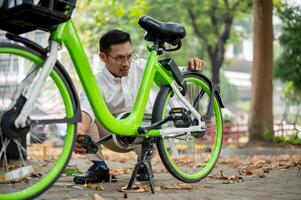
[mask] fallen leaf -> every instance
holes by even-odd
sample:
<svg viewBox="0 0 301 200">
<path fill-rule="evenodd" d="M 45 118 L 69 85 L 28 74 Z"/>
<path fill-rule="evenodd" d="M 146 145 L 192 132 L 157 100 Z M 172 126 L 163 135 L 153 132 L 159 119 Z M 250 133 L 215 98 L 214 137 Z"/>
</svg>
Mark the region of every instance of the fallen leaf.
<svg viewBox="0 0 301 200">
<path fill-rule="evenodd" d="M 185 190 L 189 190 L 193 189 L 193 184 L 185 183 L 177 183 L 173 184 L 163 185 L 160 187 L 163 189 L 176 189 Z"/>
<path fill-rule="evenodd" d="M 104 188 L 103 183 L 100 183 L 96 185 L 95 189 L 98 190 L 104 190 Z"/>
<path fill-rule="evenodd" d="M 88 182 L 90 183 L 85 182 L 84 187 L 85 188 L 92 188 L 92 183 Z"/>
<path fill-rule="evenodd" d="M 143 183 L 141 183 L 137 181 L 135 184 L 133 184 L 130 190 L 127 190 L 127 186 L 122 187 L 121 189 L 117 189 L 117 191 L 121 192 L 128 191 L 126 192 L 136 193 L 151 192 L 151 188 L 149 184 Z M 161 191 L 161 187 L 159 186 L 157 186 L 155 187 L 157 192 Z"/>
<path fill-rule="evenodd" d="M 124 174 L 129 174 L 133 171 L 132 170 L 131 168 L 118 168 L 116 169 L 110 169 L 110 174 L 111 176 L 115 175 L 116 176 Z"/>
<path fill-rule="evenodd" d="M 38 172 L 35 172 L 31 174 L 31 177 L 38 178 L 42 177 L 42 173 Z"/>
<path fill-rule="evenodd" d="M 0 176 L 0 181 L 4 181 L 5 180 L 5 176 Z"/>
<path fill-rule="evenodd" d="M 249 176 L 253 175 L 253 172 L 251 170 L 247 170 L 243 169 L 245 170 L 239 170 L 239 174 L 242 175 Z"/>
<path fill-rule="evenodd" d="M 92 200 L 104 200 L 101 196 L 95 193 L 94 194 L 92 197 Z"/>
<path fill-rule="evenodd" d="M 224 174 L 222 170 L 221 171 L 220 173 L 222 174 L 220 176 L 214 175 L 216 174 L 207 177 L 218 180 L 224 180 L 223 183 L 226 184 L 238 182 L 242 182 L 243 180 L 244 179 L 240 176 L 235 175 L 233 176 L 228 176 Z"/>
<path fill-rule="evenodd" d="M 209 189 L 215 188 L 214 187 L 206 185 L 205 184 L 204 188 Z"/>
<path fill-rule="evenodd" d="M 65 168 L 63 172 L 64 176 L 70 176 L 74 175 L 83 174 L 78 168 L 67 166 L 69 167 Z"/>
<path fill-rule="evenodd" d="M 75 185 L 72 186 L 72 187 L 77 189 L 82 190 L 83 188 L 79 186 Z"/>
<path fill-rule="evenodd" d="M 12 180 L 8 182 L 12 184 L 21 183 L 29 183 L 30 181 L 30 179 L 26 177 L 24 178 L 22 178 L 18 180 Z"/>
</svg>

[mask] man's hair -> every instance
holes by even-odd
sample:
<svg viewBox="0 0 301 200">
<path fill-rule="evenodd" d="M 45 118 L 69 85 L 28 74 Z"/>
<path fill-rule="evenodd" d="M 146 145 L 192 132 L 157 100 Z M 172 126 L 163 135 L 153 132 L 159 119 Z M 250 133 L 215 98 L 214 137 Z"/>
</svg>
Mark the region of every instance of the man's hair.
<svg viewBox="0 0 301 200">
<path fill-rule="evenodd" d="M 100 52 L 108 53 L 110 51 L 111 45 L 117 44 L 121 44 L 126 42 L 130 42 L 131 44 L 131 41 L 129 33 L 125 32 L 115 29 L 110 31 L 109 31 L 103 35 L 101 37 L 99 42 Z"/>
</svg>

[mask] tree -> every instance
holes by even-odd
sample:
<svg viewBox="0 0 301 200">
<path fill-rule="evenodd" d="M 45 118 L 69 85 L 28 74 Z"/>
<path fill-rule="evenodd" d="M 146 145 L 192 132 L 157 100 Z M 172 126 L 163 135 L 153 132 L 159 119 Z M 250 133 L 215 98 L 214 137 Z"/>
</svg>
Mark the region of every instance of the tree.
<svg viewBox="0 0 301 200">
<path fill-rule="evenodd" d="M 272 14 L 273 4 L 272 0 L 253 0 L 253 17 L 254 19 L 253 24 L 254 30 L 253 53 L 252 79 L 251 102 L 249 117 L 249 122 L 248 126 L 250 137 L 250 142 L 259 142 L 263 140 L 263 134 L 267 129 L 269 132 L 273 132 L 273 114 L 272 107 L 273 103 L 272 99 L 273 89 L 273 37 Z"/>
<path fill-rule="evenodd" d="M 77 2 L 77 8 L 74 14 L 74 21 L 79 28 L 80 33 L 82 40 L 90 54 L 98 52 L 98 44 L 100 36 L 105 32 L 111 29 L 121 29 L 126 31 L 130 33 L 132 38 L 136 39 L 140 39 L 143 34 L 143 29 L 137 29 L 137 24 L 139 17 L 143 15 L 148 7 L 146 0 L 125 0 L 121 1 L 111 0 L 107 1 L 91 0 L 82 0 Z"/>
<path fill-rule="evenodd" d="M 282 96 L 286 102 L 291 104 L 291 105 L 295 106 L 296 115 L 295 115 L 293 123 L 296 124 L 300 116 L 301 108 L 301 91 L 299 88 L 295 87 L 294 83 L 291 81 L 289 82 L 287 82 L 282 93 Z"/>
<path fill-rule="evenodd" d="M 301 36 L 300 38 L 301 30 L 301 8 L 299 7 L 290 6 L 286 4 L 277 7 L 277 15 L 281 18 L 282 22 L 281 30 L 282 34 L 280 37 L 280 44 L 283 50 L 277 60 L 275 68 L 275 77 L 278 78 L 284 82 L 288 82 L 291 81 L 297 89 L 301 90 Z"/>
<path fill-rule="evenodd" d="M 301 40 L 300 36 L 301 32 L 301 8 L 285 4 L 277 7 L 277 15 L 281 18 L 282 22 L 281 29 L 282 34 L 280 37 L 280 43 L 282 50 L 279 57 L 276 62 L 275 71 L 274 75 L 282 81 L 286 85 L 283 91 L 282 96 L 287 103 L 294 106 L 296 113 L 294 123 L 297 123 L 300 114 L 301 98 L 301 47 Z"/>
<path fill-rule="evenodd" d="M 212 79 L 213 83 L 219 84 L 220 82 L 219 72 L 224 60 L 225 47 L 230 37 L 231 30 L 233 23 L 235 17 L 239 18 L 243 12 L 247 12 L 251 5 L 251 0 L 214 0 L 208 1 L 192 0 L 188 1 L 182 0 L 174 0 L 170 1 L 166 0 L 152 0 L 152 5 L 150 13 L 154 16 L 160 16 L 161 18 L 175 21 L 172 19 L 182 20 L 183 24 L 189 25 L 188 30 L 193 31 L 195 36 L 196 36 L 207 53 L 210 60 L 211 65 Z"/>
<path fill-rule="evenodd" d="M 190 18 L 194 32 L 204 46 L 208 54 L 211 64 L 212 75 L 212 79 L 213 83 L 218 84 L 220 83 L 219 71 L 224 61 L 225 48 L 228 40 L 229 40 L 234 17 L 239 15 L 242 11 L 246 11 L 249 6 L 251 1 L 245 0 L 213 0 L 208 2 L 202 1 L 191 1 L 185 5 L 185 9 L 186 8 Z M 204 20 L 206 15 L 208 20 Z"/>
</svg>

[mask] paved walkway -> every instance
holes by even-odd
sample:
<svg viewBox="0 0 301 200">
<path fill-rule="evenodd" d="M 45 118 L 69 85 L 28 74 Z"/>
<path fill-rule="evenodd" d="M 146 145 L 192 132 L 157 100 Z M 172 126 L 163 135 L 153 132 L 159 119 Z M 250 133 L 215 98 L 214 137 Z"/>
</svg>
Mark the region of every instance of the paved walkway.
<svg viewBox="0 0 301 200">
<path fill-rule="evenodd" d="M 283 170 L 275 168 L 261 176 L 255 175 L 249 176 L 239 175 L 238 169 L 228 164 L 218 164 L 216 168 L 210 174 L 211 178 L 206 178 L 195 184 L 192 184 L 192 189 L 163 189 L 154 195 L 149 192 L 145 192 L 139 193 L 131 191 L 127 192 L 127 199 L 143 200 L 152 199 L 178 200 L 189 199 L 193 200 L 210 199 L 263 199 L 301 199 L 301 175 L 300 166 L 291 167 Z M 47 200 L 60 199 L 92 199 L 92 196 L 96 193 L 104 199 L 111 200 L 123 199 L 125 194 L 116 190 L 127 185 L 130 174 L 118 175 L 118 181 L 114 182 L 104 183 L 104 190 L 96 190 L 97 184 L 93 184 L 91 188 L 84 188 L 83 185 L 74 185 L 72 181 L 72 177 L 62 177 L 45 193 L 38 198 Z M 276 157 L 284 154 L 301 155 L 301 149 L 261 149 L 247 148 L 245 149 L 224 149 L 221 155 L 221 159 L 225 159 L 235 155 L 241 157 L 241 159 L 247 159 L 246 155 L 257 154 L 257 155 L 266 154 L 276 156 Z M 156 173 L 155 176 L 156 185 L 163 185 L 182 184 L 177 180 L 167 173 Z M 134 165 L 134 160 L 124 163 L 108 161 L 108 165 L 112 168 L 132 168 Z M 85 159 L 71 160 L 70 164 L 76 164 L 83 170 L 90 165 Z M 225 176 L 237 176 L 241 178 L 236 181 L 227 181 L 216 178 L 220 175 L 221 169 Z M 159 163 L 154 166 L 154 170 L 157 172 L 164 168 L 163 164 Z"/>
</svg>

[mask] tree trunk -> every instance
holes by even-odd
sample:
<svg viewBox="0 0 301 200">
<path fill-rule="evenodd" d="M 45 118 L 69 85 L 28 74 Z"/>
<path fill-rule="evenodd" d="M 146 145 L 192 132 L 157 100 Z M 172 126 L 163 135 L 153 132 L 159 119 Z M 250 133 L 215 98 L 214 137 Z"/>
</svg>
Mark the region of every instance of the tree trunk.
<svg viewBox="0 0 301 200">
<path fill-rule="evenodd" d="M 209 56 L 211 64 L 212 80 L 213 84 L 217 84 L 219 90 L 220 80 L 220 69 L 224 60 L 224 50 L 223 43 L 222 45 L 221 42 L 216 45 L 212 47 L 213 46 L 209 46 L 209 48 L 207 49 Z M 215 50 L 212 50 L 213 49 Z"/>
<path fill-rule="evenodd" d="M 273 38 L 272 15 L 272 11 L 273 5 L 272 0 L 253 0 L 254 35 L 253 50 L 252 82 L 251 100 L 251 104 L 249 116 L 249 122 L 248 126 L 250 137 L 250 142 L 258 142 L 263 141 L 263 133 L 267 130 L 273 133 L 273 110 L 272 112 L 273 104 L 272 98 L 273 94 L 273 85 L 272 81 L 273 77 Z"/>
<path fill-rule="evenodd" d="M 217 64 L 212 62 L 212 80 L 213 84 L 217 84 L 219 87 L 220 81 L 219 73 L 221 66 Z"/>
</svg>

